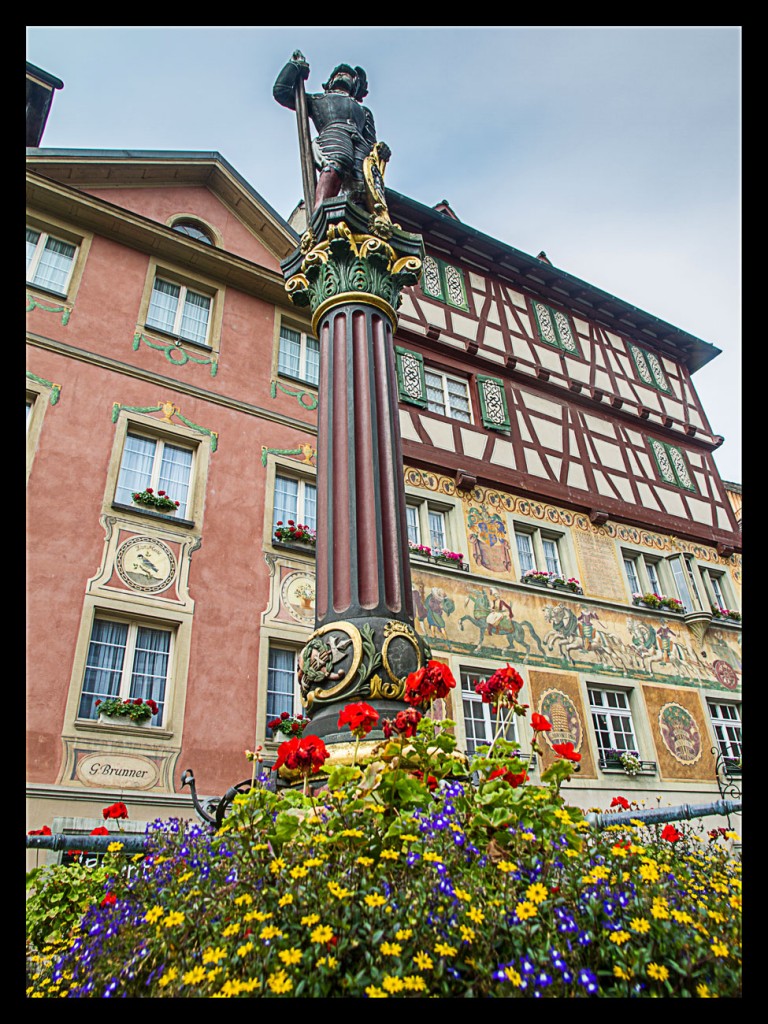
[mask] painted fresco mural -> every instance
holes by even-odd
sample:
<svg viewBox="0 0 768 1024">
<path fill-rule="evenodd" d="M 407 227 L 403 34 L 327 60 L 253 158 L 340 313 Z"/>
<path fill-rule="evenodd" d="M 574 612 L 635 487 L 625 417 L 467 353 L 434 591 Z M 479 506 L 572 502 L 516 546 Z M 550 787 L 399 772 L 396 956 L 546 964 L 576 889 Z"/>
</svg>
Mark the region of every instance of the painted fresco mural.
<svg viewBox="0 0 768 1024">
<path fill-rule="evenodd" d="M 659 761 L 660 776 L 664 779 L 710 781 L 714 774 L 715 764 L 711 751 L 705 711 L 699 695 L 693 691 L 679 688 L 653 686 L 642 689 L 654 737 L 654 743 Z"/>
<path fill-rule="evenodd" d="M 530 670 L 529 674 L 531 707 L 544 716 L 552 723 L 552 731 L 543 733 L 540 743 L 543 752 L 542 769 L 547 767 L 556 759 L 552 744 L 572 743 L 575 750 L 582 755 L 579 764 L 579 778 L 596 778 L 597 774 L 590 747 L 586 725 L 588 718 L 582 703 L 578 677 L 574 674 Z"/>
</svg>

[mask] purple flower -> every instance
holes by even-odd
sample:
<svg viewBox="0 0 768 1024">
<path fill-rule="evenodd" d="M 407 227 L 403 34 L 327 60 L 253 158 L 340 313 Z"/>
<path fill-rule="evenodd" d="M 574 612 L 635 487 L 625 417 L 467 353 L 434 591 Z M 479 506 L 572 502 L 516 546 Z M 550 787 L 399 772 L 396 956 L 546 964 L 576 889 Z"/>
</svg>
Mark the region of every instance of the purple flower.
<svg viewBox="0 0 768 1024">
<path fill-rule="evenodd" d="M 578 982 L 591 994 L 596 993 L 599 989 L 599 987 L 596 975 L 590 970 L 586 968 L 582 968 L 578 973 L 577 978 Z"/>
</svg>

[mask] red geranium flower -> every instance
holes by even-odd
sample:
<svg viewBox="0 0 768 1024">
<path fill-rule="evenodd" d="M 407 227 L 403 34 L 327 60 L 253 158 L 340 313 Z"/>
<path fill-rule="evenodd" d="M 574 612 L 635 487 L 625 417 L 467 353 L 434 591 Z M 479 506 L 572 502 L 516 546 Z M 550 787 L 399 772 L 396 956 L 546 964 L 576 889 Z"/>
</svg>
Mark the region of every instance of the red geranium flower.
<svg viewBox="0 0 768 1024">
<path fill-rule="evenodd" d="M 488 778 L 489 780 L 499 777 L 504 779 L 512 788 L 516 788 L 523 784 L 529 777 L 526 772 L 518 773 L 513 773 L 509 770 L 498 768 L 489 774 Z"/>
<path fill-rule="evenodd" d="M 434 791 L 437 788 L 438 784 L 437 778 L 429 774 L 425 777 L 423 772 L 419 770 L 415 770 L 410 773 L 412 775 L 427 786 L 430 792 Z"/>
<path fill-rule="evenodd" d="M 629 810 L 630 806 L 629 802 L 622 796 L 615 796 L 611 802 L 610 807 L 618 806 L 624 810 Z"/>
<path fill-rule="evenodd" d="M 364 702 L 359 702 L 346 705 L 341 712 L 337 723 L 339 728 L 348 725 L 353 735 L 360 739 L 367 735 L 378 721 L 379 713 L 370 705 Z"/>
<path fill-rule="evenodd" d="M 504 703 L 510 705 L 515 704 L 517 695 L 524 684 L 524 681 L 517 671 L 507 664 L 505 668 L 496 670 L 487 680 L 481 680 L 475 687 L 476 692 L 480 695 L 483 703 L 489 703 L 494 706 Z"/>
<path fill-rule="evenodd" d="M 678 840 L 682 838 L 682 833 L 678 832 L 673 825 L 667 823 L 661 833 L 661 838 L 673 843 L 677 842 Z"/>
<path fill-rule="evenodd" d="M 569 742 L 561 744 L 553 744 L 553 750 L 560 756 L 574 762 L 577 762 L 581 760 L 581 754 L 575 751 L 572 742 Z"/>
<path fill-rule="evenodd" d="M 296 769 L 306 775 L 313 771 L 318 771 L 330 755 L 322 739 L 316 736 L 304 736 L 293 738 L 282 743 L 278 749 L 277 759 L 272 770 L 276 771 L 283 765 L 290 769 Z"/>
<path fill-rule="evenodd" d="M 91 831 L 90 835 L 110 835 L 109 831 L 106 827 L 102 826 L 98 826 Z"/>
<path fill-rule="evenodd" d="M 101 902 L 100 906 L 103 907 L 116 903 L 116 898 L 115 894 L 110 892 L 104 898 Z"/>
<path fill-rule="evenodd" d="M 534 712 L 531 716 L 531 726 L 534 732 L 545 732 L 551 730 L 552 726 L 548 719 L 544 716 Z"/>
<path fill-rule="evenodd" d="M 117 819 L 123 819 L 128 818 L 128 812 L 125 804 L 121 802 L 118 802 L 108 807 L 103 809 L 103 817 L 106 819 L 112 818 Z"/>
<path fill-rule="evenodd" d="M 383 724 L 384 738 L 389 739 L 394 731 L 406 738 L 412 737 L 416 733 L 419 722 L 423 716 L 419 711 L 414 708 L 410 708 L 407 710 L 398 712 L 393 720 L 384 720 Z"/>
<path fill-rule="evenodd" d="M 427 665 L 408 675 L 405 685 L 404 701 L 414 706 L 425 704 L 434 699 L 447 697 L 449 690 L 455 686 L 456 682 L 448 666 L 433 660 L 429 660 Z"/>
<path fill-rule="evenodd" d="M 27 833 L 29 835 L 43 835 L 45 836 L 52 835 L 51 829 L 45 824 L 41 829 L 37 830 L 32 830 Z"/>
</svg>

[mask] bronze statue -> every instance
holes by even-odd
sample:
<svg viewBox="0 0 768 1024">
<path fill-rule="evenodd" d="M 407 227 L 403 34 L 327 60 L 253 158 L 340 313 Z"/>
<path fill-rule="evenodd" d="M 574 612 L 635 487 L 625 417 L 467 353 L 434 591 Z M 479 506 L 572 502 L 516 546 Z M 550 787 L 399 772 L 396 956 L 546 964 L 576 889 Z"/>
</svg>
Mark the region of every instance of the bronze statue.
<svg viewBox="0 0 768 1024">
<path fill-rule="evenodd" d="M 303 168 L 308 212 L 317 208 L 326 199 L 345 193 L 353 202 L 364 203 L 366 193 L 363 162 L 376 144 L 376 134 L 373 116 L 370 110 L 360 102 L 367 94 L 367 77 L 363 68 L 342 64 L 334 68 L 327 82 L 323 84 L 324 94 L 304 94 L 303 83 L 309 76 L 309 64 L 297 50 L 278 76 L 273 88 L 273 97 L 282 105 L 299 113 L 299 131 L 303 130 L 301 105 L 306 104 L 306 117 L 312 120 L 319 135 L 311 142 L 311 158 L 307 156 L 307 139 L 301 142 L 303 164 L 312 159 L 320 172 L 313 203 L 307 185 L 307 167 Z M 389 156 L 389 149 L 381 142 L 378 150 L 385 162 Z M 311 179 L 315 175 L 310 167 Z"/>
</svg>

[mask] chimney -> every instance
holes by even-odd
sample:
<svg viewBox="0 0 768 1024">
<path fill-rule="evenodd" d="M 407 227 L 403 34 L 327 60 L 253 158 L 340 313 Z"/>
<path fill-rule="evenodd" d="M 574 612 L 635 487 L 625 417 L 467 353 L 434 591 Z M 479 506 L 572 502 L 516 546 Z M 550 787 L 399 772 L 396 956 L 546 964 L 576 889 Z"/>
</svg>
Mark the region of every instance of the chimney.
<svg viewBox="0 0 768 1024">
<path fill-rule="evenodd" d="M 62 81 L 30 63 L 26 61 L 26 147 L 38 147 L 41 141 L 52 102 L 54 90 L 64 88 Z"/>
</svg>

